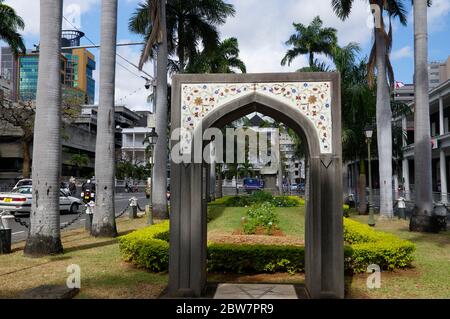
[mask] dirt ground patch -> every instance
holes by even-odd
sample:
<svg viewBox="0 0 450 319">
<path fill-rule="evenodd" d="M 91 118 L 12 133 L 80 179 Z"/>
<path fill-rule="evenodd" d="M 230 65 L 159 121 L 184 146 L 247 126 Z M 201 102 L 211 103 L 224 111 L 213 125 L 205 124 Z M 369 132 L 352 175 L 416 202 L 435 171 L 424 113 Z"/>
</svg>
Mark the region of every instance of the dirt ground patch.
<svg viewBox="0 0 450 319">
<path fill-rule="evenodd" d="M 282 236 L 254 235 L 247 235 L 236 233 L 231 234 L 226 232 L 215 231 L 208 233 L 208 241 L 216 243 L 221 243 L 244 244 L 255 244 L 278 245 L 291 245 L 304 246 L 304 240 L 297 237 L 291 236 Z"/>
</svg>

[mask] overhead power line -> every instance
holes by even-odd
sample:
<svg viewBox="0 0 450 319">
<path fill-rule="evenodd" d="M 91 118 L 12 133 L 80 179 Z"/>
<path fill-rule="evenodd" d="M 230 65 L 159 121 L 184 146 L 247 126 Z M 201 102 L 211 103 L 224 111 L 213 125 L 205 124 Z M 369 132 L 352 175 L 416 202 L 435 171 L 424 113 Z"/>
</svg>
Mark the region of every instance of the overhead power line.
<svg viewBox="0 0 450 319">
<path fill-rule="evenodd" d="M 146 75 L 151 79 L 153 79 L 153 76 L 152 76 L 143 70 L 139 70 L 139 67 L 135 64 L 118 53 L 116 51 L 116 55 L 138 70 Z M 91 46 L 86 46 L 70 47 L 66 47 L 62 49 L 86 48 L 88 47 L 95 48 L 100 48 L 100 45 L 95 44 L 85 33 L 84 37 L 93 45 Z M 137 77 L 141 78 L 143 77 L 139 75 L 130 70 L 122 64 L 121 63 L 116 61 L 117 64 L 126 70 L 130 73 Z M 72 26 L 76 30 L 81 32 L 81 30 L 80 30 L 64 16 L 63 15 L 64 20 Z M 133 42 L 135 43 L 125 44 L 117 44 L 117 46 L 136 45 L 140 44 L 144 44 L 145 43 Z"/>
</svg>

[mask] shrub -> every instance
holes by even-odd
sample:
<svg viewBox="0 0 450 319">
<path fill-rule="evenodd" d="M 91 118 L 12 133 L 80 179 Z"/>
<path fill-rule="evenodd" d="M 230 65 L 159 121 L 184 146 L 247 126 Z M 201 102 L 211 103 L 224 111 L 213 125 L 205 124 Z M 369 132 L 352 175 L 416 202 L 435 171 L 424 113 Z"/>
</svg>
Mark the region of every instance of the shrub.
<svg viewBox="0 0 450 319">
<path fill-rule="evenodd" d="M 210 206 L 216 206 L 239 207 L 245 207 L 260 203 L 266 202 L 270 202 L 276 207 L 296 207 L 305 205 L 304 199 L 300 198 L 297 196 L 272 196 L 270 193 L 262 191 L 255 191 L 252 195 L 248 196 L 226 196 L 209 203 Z"/>
<path fill-rule="evenodd" d="M 271 193 L 265 191 L 259 190 L 257 190 L 250 195 L 250 199 L 252 203 L 259 204 L 257 203 L 271 202 L 273 199 L 273 197 Z"/>
<path fill-rule="evenodd" d="M 123 236 L 119 237 L 119 248 L 124 261 L 131 262 L 137 266 L 156 272 L 167 271 L 169 258 L 169 245 L 168 241 L 169 235 L 169 222 L 167 221 L 157 224 L 156 224 L 128 234 Z"/>
<path fill-rule="evenodd" d="M 392 234 L 377 231 L 364 224 L 344 218 L 344 239 L 346 243 L 344 247 L 344 258 L 345 272 L 350 273 L 365 272 L 369 264 L 376 264 L 385 270 L 409 267 L 412 261 L 415 245 L 409 241 L 403 240 Z M 223 244 L 209 243 L 207 254 L 207 267 L 209 271 L 219 271 L 245 273 L 264 272 L 288 272 L 292 273 L 304 271 L 304 246 L 280 245 Z M 123 236 L 119 238 L 119 246 L 123 259 L 134 264 L 139 267 L 145 268 L 155 272 L 168 271 L 168 245 L 169 222 L 162 223 L 150 226 Z"/>
<path fill-rule="evenodd" d="M 255 234 L 258 227 L 262 227 L 265 229 L 267 234 L 271 234 L 273 228 L 275 228 L 277 223 L 279 222 L 277 214 L 275 213 L 274 206 L 269 202 L 265 202 L 261 204 L 256 204 L 251 207 L 247 212 L 244 225 L 243 224 L 244 233 L 249 234 Z"/>
<path fill-rule="evenodd" d="M 304 200 L 302 203 L 302 199 L 296 196 L 277 196 L 272 199 L 271 203 L 276 207 L 296 207 L 304 205 Z"/>
<path fill-rule="evenodd" d="M 207 267 L 208 271 L 218 271 L 240 273 L 269 272 L 284 272 L 295 273 L 304 271 L 304 247 L 300 246 L 268 245 L 232 244 L 221 244 L 213 243 L 208 245 L 207 260 Z"/>
</svg>

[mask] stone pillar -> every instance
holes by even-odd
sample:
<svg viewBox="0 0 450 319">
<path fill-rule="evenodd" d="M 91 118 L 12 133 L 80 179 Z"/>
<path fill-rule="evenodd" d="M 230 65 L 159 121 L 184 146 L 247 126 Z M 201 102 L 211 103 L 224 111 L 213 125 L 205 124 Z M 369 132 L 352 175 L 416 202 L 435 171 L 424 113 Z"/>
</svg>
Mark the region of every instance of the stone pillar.
<svg viewBox="0 0 450 319">
<path fill-rule="evenodd" d="M 444 135 L 445 134 L 444 125 L 444 109 L 443 98 L 442 95 L 439 99 L 439 133 L 440 135 Z"/>
<path fill-rule="evenodd" d="M 447 193 L 447 181 L 446 164 L 446 160 L 445 151 L 442 149 L 440 149 L 440 170 L 441 190 L 441 202 L 445 204 L 449 203 L 448 202 Z"/>
<path fill-rule="evenodd" d="M 209 174 L 210 181 L 209 182 L 210 187 L 209 192 L 209 197 L 211 201 L 215 201 L 216 185 L 216 164 L 215 151 L 215 147 L 214 142 L 210 142 L 211 150 L 211 160 Z"/>
<path fill-rule="evenodd" d="M 322 155 L 310 160 L 310 200 L 307 202 L 305 224 L 305 270 L 306 286 L 312 298 L 344 298 L 344 281 L 343 277 L 344 271 L 343 240 L 342 198 L 341 159 Z"/>
<path fill-rule="evenodd" d="M 173 181 L 171 189 L 172 193 L 171 198 L 170 231 L 169 270 L 169 280 L 168 291 L 169 295 L 177 297 L 199 297 L 204 293 L 206 286 L 206 215 L 205 207 L 202 196 L 205 189 L 202 182 L 202 164 L 176 164 L 172 162 L 172 174 Z"/>
<path fill-rule="evenodd" d="M 405 198 L 408 200 L 410 200 L 410 190 L 409 171 L 409 162 L 407 158 L 404 158 L 402 164 L 402 173 L 404 186 Z"/>
</svg>

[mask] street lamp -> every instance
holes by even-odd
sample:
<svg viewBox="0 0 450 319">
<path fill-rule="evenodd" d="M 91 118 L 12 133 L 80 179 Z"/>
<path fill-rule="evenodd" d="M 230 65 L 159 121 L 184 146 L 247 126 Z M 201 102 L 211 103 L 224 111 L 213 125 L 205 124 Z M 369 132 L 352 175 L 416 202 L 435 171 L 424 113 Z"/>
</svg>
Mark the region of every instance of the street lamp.
<svg viewBox="0 0 450 319">
<path fill-rule="evenodd" d="M 152 128 L 151 132 L 147 135 L 147 140 L 149 144 L 151 153 L 150 168 L 150 173 L 151 179 L 149 199 L 148 206 L 149 207 L 147 224 L 152 226 L 153 222 L 152 202 L 153 182 L 153 175 L 154 153 L 154 147 L 157 143 L 158 135 L 155 130 L 155 128 Z"/>
<path fill-rule="evenodd" d="M 369 182 L 369 214 L 368 225 L 372 227 L 376 226 L 375 225 L 375 222 L 373 208 L 372 187 L 372 181 L 371 160 L 371 149 L 370 147 L 373 134 L 373 128 L 369 126 L 365 128 L 365 131 L 366 141 L 368 148 L 368 160 Z"/>
</svg>

